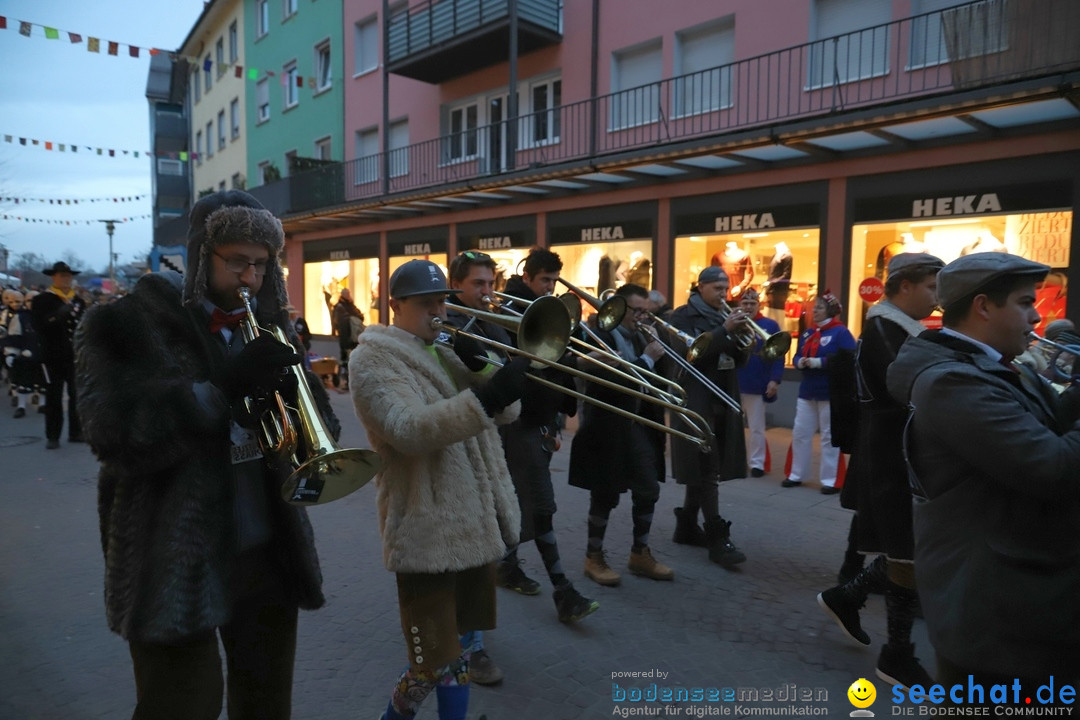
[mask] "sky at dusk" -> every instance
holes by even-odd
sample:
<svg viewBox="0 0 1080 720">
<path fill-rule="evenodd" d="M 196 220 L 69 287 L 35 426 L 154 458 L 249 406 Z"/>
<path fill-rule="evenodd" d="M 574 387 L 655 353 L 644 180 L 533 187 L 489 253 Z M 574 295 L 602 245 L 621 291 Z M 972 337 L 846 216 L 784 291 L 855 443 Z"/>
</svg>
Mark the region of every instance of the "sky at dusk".
<svg viewBox="0 0 1080 720">
<path fill-rule="evenodd" d="M 0 30 L 0 66 L 6 70 L 0 84 L 0 198 L 21 198 L 17 206 L 11 199 L 0 199 L 0 215 L 74 222 L 70 225 L 0 219 L 0 241 L 13 259 L 21 253 L 34 252 L 51 262 L 70 253 L 81 260 L 83 269 L 102 270 L 108 267 L 109 241 L 102 219 L 133 218 L 115 227 L 113 249 L 119 264 L 144 259 L 152 246 L 150 141 L 148 104 L 145 96 L 151 49 L 177 50 L 202 11 L 203 0 L 96 0 L 87 3 L 70 0 L 0 0 L 0 15 L 6 18 L 6 28 Z M 58 143 L 79 145 L 78 153 L 58 152 Z M 100 53 L 88 52 L 89 37 L 100 38 Z M 77 205 L 41 203 L 37 200 L 80 200 Z M 32 23 L 30 38 L 20 34 L 20 21 Z M 116 57 L 106 53 L 109 40 L 120 44 Z M 58 39 L 46 39 L 45 27 L 58 29 Z M 134 201 L 113 203 L 110 198 L 144 196 Z M 140 57 L 132 58 L 128 47 L 139 46 Z M 81 43 L 72 43 L 68 33 L 81 34 Z M 52 151 L 45 150 L 45 141 L 55 143 Z M 26 146 L 19 145 L 19 137 L 28 139 Z M 108 157 L 108 149 L 116 150 L 116 157 Z"/>
</svg>

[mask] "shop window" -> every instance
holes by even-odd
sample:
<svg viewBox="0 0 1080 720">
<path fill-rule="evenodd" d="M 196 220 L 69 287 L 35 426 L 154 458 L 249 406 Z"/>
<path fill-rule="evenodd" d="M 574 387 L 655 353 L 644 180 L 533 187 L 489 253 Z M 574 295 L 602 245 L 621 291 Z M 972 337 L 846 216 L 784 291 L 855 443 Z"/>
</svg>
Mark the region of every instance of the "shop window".
<svg viewBox="0 0 1080 720">
<path fill-rule="evenodd" d="M 757 290 L 761 299 L 761 312 L 776 321 L 783 330 L 797 337 L 804 321 L 804 310 L 808 309 L 817 293 L 820 243 L 819 228 L 787 228 L 765 232 L 730 232 L 676 237 L 674 258 L 675 284 L 670 302 L 673 308 L 685 304 L 701 270 L 714 264 L 723 267 L 728 274 L 732 291 L 729 301 L 733 306 L 743 291 L 749 287 Z M 788 361 L 796 346 L 793 342 Z"/>
<path fill-rule="evenodd" d="M 338 301 L 343 288 L 349 288 L 355 305 L 364 315 L 366 324 L 379 323 L 379 262 L 378 257 L 336 261 L 310 262 L 304 264 L 304 307 L 305 317 L 313 335 L 332 335 L 331 311 Z"/>
<path fill-rule="evenodd" d="M 1037 292 L 1036 308 L 1043 318 L 1037 331 L 1049 322 L 1064 316 L 1067 291 L 1065 276 L 1069 267 L 1072 226 L 1072 211 L 1047 210 L 1003 215 L 859 224 L 853 225 L 851 279 L 849 297 L 849 327 L 856 336 L 861 332 L 862 322 L 869 305 L 859 294 L 859 287 L 870 277 L 885 282 L 887 264 L 893 255 L 903 252 L 929 252 L 947 263 L 963 255 L 987 251 L 1012 253 L 1050 266 L 1053 270 Z M 928 327 L 940 327 L 940 319 L 937 314 L 924 322 Z"/>
<path fill-rule="evenodd" d="M 637 284 L 652 290 L 652 238 L 641 238 L 609 242 L 556 245 L 549 248 L 560 256 L 564 265 L 561 275 L 578 287 L 593 296 L 598 298 L 604 290 L 617 288 L 627 283 Z M 591 316 L 595 310 L 586 303 L 583 308 L 585 317 Z M 559 288 L 557 293 L 565 292 L 566 288 Z"/>
</svg>

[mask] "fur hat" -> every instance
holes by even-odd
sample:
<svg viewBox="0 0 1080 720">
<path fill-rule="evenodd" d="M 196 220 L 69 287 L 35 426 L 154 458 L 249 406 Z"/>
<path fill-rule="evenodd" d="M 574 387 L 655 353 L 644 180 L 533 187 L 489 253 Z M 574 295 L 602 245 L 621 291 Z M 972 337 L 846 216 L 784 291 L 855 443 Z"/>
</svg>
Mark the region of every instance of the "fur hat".
<svg viewBox="0 0 1080 720">
<path fill-rule="evenodd" d="M 202 198 L 191 209 L 187 248 L 188 271 L 185 275 L 183 301 L 188 307 L 200 304 L 207 294 L 211 252 L 218 246 L 239 242 L 250 242 L 265 247 L 269 252 L 269 259 L 262 286 L 257 295 L 259 316 L 282 325 L 282 315 L 289 304 L 284 276 L 279 257 L 284 245 L 284 234 L 281 222 L 250 194 L 237 190 L 215 192 Z"/>
</svg>

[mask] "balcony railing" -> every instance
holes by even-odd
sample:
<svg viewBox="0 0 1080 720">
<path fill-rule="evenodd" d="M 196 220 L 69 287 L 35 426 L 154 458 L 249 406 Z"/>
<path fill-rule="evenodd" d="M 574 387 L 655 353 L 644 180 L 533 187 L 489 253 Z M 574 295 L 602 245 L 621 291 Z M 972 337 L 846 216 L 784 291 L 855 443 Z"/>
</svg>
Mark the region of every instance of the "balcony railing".
<svg viewBox="0 0 1080 720">
<path fill-rule="evenodd" d="M 299 175 L 292 179 L 293 186 L 333 186 L 291 197 L 289 212 L 309 212 L 328 205 L 315 200 L 330 197 L 349 202 L 493 176 L 513 170 L 536 168 L 817 117 L 929 95 L 943 94 L 1080 69 L 1080 44 L 1075 41 L 1073 28 L 1080 26 L 1080 2 L 1069 0 L 983 0 L 785 49 L 733 63 L 521 116 L 516 120 L 481 126 Z M 509 157 L 509 134 L 516 133 L 516 151 Z"/>
</svg>

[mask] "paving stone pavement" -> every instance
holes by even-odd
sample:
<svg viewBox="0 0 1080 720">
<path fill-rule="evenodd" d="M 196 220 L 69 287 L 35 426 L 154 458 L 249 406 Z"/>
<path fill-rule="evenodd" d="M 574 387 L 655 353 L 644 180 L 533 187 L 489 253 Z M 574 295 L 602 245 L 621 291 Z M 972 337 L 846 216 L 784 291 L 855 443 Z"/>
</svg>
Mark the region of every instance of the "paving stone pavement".
<svg viewBox="0 0 1080 720">
<path fill-rule="evenodd" d="M 815 594 L 833 584 L 842 554 L 851 513 L 840 508 L 837 496 L 821 496 L 816 485 L 782 490 L 782 471 L 721 485 L 722 514 L 733 522 L 733 538 L 749 559 L 733 572 L 709 563 L 705 550 L 672 544 L 673 508 L 681 502 L 682 490 L 669 478 L 657 507 L 651 541 L 655 556 L 677 572 L 674 582 L 656 582 L 623 573 L 622 586 L 603 589 L 581 575 L 586 539 L 587 493 L 566 484 L 570 436 L 552 462 L 559 511 L 555 521 L 564 567 L 581 592 L 600 601 L 600 610 L 577 625 L 559 624 L 539 555 L 532 543 L 521 550 L 527 573 L 543 583 L 543 594 L 532 598 L 499 589 L 499 629 L 485 634 L 488 651 L 507 674 L 501 686 L 473 688 L 469 717 L 491 720 L 564 720 L 617 717 L 623 709 L 656 710 L 650 717 L 746 716 L 792 703 L 760 700 L 763 690 L 780 698 L 796 689 L 825 699 L 794 704 L 815 714 L 847 715 L 852 709 L 845 692 L 856 678 L 870 678 L 883 698 L 888 687 L 874 676 L 874 663 L 885 636 L 883 599 L 871 595 L 862 622 L 874 641 L 868 649 L 847 640 L 816 605 Z M 31 413 L 16 421 L 6 405 L 0 409 L 0 655 L 0 719 L 35 720 L 131 717 L 135 690 L 125 642 L 108 631 L 103 612 L 102 559 L 96 516 L 96 462 L 86 445 L 63 442 L 59 450 L 45 451 L 43 416 Z M 404 661 L 393 575 L 383 569 L 372 485 L 341 500 L 310 509 L 323 567 L 327 607 L 301 614 L 292 715 L 297 720 L 377 719 Z M 647 691 L 654 682 L 658 688 L 729 688 L 758 691 L 758 702 L 616 702 L 618 690 Z M 631 536 L 629 497 L 625 497 L 611 518 L 606 545 L 613 568 L 625 569 Z M 342 446 L 367 446 L 347 395 L 332 392 L 332 401 L 344 425 Z M 768 435 L 773 459 L 784 458 L 791 431 L 771 428 Z M 933 654 L 919 620 L 913 638 L 928 670 L 933 673 Z M 434 697 L 418 716 L 423 720 L 436 718 Z M 640 678 L 616 673 L 654 673 Z M 876 709 L 889 712 L 879 698 Z"/>
</svg>

